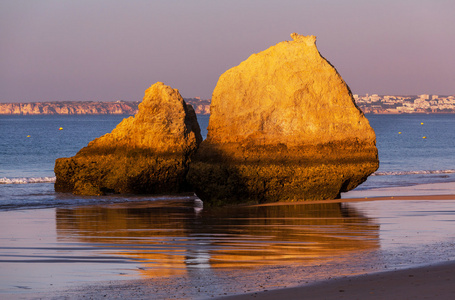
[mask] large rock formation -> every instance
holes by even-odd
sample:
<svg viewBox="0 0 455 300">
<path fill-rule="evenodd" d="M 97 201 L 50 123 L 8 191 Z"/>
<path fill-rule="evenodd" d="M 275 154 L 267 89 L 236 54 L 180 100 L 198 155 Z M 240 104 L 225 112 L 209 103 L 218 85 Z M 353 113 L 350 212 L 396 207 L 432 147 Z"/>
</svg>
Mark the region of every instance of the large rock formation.
<svg viewBox="0 0 455 300">
<path fill-rule="evenodd" d="M 203 141 L 191 164 L 188 179 L 202 200 L 215 205 L 246 202 L 262 203 L 269 202 L 335 198 L 342 192 L 352 189 L 361 183 L 378 168 L 377 150 L 375 144 L 375 134 L 368 121 L 356 105 L 348 87 L 332 65 L 320 55 L 315 45 L 316 37 L 291 34 L 293 41 L 285 41 L 250 57 L 245 61 L 221 75 L 213 93 L 207 139 Z"/>
<path fill-rule="evenodd" d="M 97 195 L 108 193 L 174 193 L 183 191 L 187 188 L 185 178 L 188 168 L 189 157 L 197 148 L 202 139 L 196 116 L 191 106 L 187 106 L 183 99 L 177 90 L 158 82 L 145 91 L 145 95 L 136 115 L 123 120 L 112 132 L 94 140 L 78 152 L 74 157 L 57 159 L 54 170 L 56 175 L 55 191 L 72 192 L 76 194 L 91 195 Z"/>
</svg>

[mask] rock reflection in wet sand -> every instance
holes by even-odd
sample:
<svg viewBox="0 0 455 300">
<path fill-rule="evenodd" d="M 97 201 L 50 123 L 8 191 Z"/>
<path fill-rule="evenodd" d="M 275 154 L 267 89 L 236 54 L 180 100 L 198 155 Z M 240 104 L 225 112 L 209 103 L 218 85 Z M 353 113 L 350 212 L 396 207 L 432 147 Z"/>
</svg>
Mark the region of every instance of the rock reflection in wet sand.
<svg viewBox="0 0 455 300">
<path fill-rule="evenodd" d="M 202 299 L 225 295 L 293 286 L 340 276 L 368 273 L 454 259 L 453 250 L 454 245 L 453 226 L 455 219 L 455 202 L 451 200 L 362 201 L 358 202 L 227 208 L 219 209 L 202 209 L 197 207 L 193 201 L 154 201 L 107 205 L 51 209 L 0 212 L 0 226 L 8 230 L 0 231 L 0 298 L 7 293 L 36 295 L 40 292 L 45 299 L 52 291 L 58 296 L 96 298 L 108 289 L 116 293 L 133 289 L 139 298 L 150 298 L 151 293 L 155 299 L 181 298 Z"/>
<path fill-rule="evenodd" d="M 339 203 L 294 205 L 255 207 L 242 207 L 202 210 L 195 208 L 193 201 L 167 201 L 103 206 L 80 207 L 56 210 L 57 237 L 59 242 L 72 242 L 85 243 L 93 248 L 92 252 L 104 255 L 122 256 L 141 266 L 137 268 L 142 277 L 152 277 L 184 274 L 193 269 L 210 269 L 214 271 L 220 268 L 249 268 L 266 265 L 270 266 L 290 264 L 315 265 L 353 251 L 379 249 L 379 225 L 352 208 Z"/>
</svg>

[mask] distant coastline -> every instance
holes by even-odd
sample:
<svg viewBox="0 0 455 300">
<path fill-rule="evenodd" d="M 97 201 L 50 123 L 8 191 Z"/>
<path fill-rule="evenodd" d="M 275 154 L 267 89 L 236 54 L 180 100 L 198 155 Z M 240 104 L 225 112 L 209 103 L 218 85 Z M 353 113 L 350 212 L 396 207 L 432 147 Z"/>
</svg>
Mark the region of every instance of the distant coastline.
<svg viewBox="0 0 455 300">
<path fill-rule="evenodd" d="M 354 95 L 354 98 L 357 105 L 364 113 L 383 114 L 401 114 L 424 113 L 455 113 L 455 96 L 445 96 L 424 94 L 420 95 L 401 96 L 383 95 L 372 94 L 372 95 L 367 94 L 364 96 Z"/>
<path fill-rule="evenodd" d="M 115 102 L 85 101 L 36 102 L 24 103 L 0 103 L 0 115 L 89 115 L 118 114 L 132 115 L 136 114 L 140 101 L 124 101 L 120 100 Z M 425 113 L 455 113 L 455 96 L 424 95 L 402 96 L 381 95 L 373 94 L 372 95 L 366 94 L 365 96 L 353 95 L 357 105 L 364 113 L 373 114 L 402 114 Z M 196 114 L 205 115 L 210 114 L 210 99 L 197 98 L 185 98 L 186 103 L 191 104 L 195 110 Z"/>
<path fill-rule="evenodd" d="M 41 102 L 19 103 L 0 103 L 0 115 L 104 115 L 108 114 L 121 115 L 133 115 L 137 113 L 140 101 L 118 101 L 112 102 L 78 101 L 63 101 L 59 102 Z M 197 114 L 210 114 L 210 100 L 202 100 L 199 98 L 189 98 L 185 99 L 186 103 L 191 104 L 195 110 Z"/>
</svg>

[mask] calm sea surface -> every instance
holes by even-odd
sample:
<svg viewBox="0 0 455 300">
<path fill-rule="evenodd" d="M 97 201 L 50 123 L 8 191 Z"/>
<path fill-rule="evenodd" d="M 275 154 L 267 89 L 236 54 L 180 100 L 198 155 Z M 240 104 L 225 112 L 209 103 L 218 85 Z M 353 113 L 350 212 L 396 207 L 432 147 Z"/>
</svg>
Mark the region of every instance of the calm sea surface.
<svg viewBox="0 0 455 300">
<path fill-rule="evenodd" d="M 71 156 L 93 139 L 111 131 L 125 116 L 0 116 L 0 239 L 0 296 L 38 297 L 40 293 L 76 298 L 82 294 L 96 298 L 106 291 L 87 287 L 102 280 L 111 288 L 122 286 L 121 280 L 146 279 L 150 292 L 142 297 L 160 299 L 203 299 L 232 294 L 297 285 L 338 276 L 366 273 L 455 259 L 453 225 L 455 221 L 455 200 L 425 201 L 383 201 L 210 209 L 203 208 L 200 200 L 191 196 L 84 197 L 53 192 L 55 158 Z M 380 187 L 407 186 L 429 183 L 455 182 L 455 115 L 367 115 L 376 133 L 381 168 L 357 189 L 370 190 Z M 209 116 L 198 116 L 205 137 Z"/>
<path fill-rule="evenodd" d="M 0 210 L 22 208 L 54 207 L 71 204 L 89 204 L 101 201 L 124 202 L 124 197 L 76 197 L 69 195 L 53 193 L 53 184 L 55 180 L 53 170 L 55 158 L 74 156 L 78 150 L 87 145 L 89 141 L 111 131 L 125 116 L 108 115 L 106 116 L 0 116 Z M 380 169 L 363 184 L 357 188 L 358 190 L 375 188 L 455 181 L 455 115 L 367 115 L 369 120 L 377 135 L 377 146 L 379 150 Z M 205 137 L 209 116 L 198 116 L 204 138 Z"/>
<path fill-rule="evenodd" d="M 430 114 L 419 114 L 415 115 L 366 115 L 375 131 L 377 138 L 377 145 L 379 152 L 380 168 L 363 184 L 356 189 L 380 188 L 394 186 L 404 186 L 429 183 L 450 182 L 455 181 L 455 114 L 438 115 Z"/>
</svg>

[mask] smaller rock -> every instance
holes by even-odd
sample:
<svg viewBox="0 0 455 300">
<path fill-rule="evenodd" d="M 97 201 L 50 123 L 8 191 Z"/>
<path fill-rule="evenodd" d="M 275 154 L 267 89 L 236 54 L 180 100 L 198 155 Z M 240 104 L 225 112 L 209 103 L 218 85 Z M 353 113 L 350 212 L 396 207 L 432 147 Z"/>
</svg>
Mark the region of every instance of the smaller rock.
<svg viewBox="0 0 455 300">
<path fill-rule="evenodd" d="M 158 82 L 145 91 L 145 95 L 136 115 L 123 120 L 112 132 L 94 140 L 78 152 L 74 157 L 57 159 L 54 170 L 56 176 L 55 191 L 60 192 L 70 192 L 83 195 L 100 195 L 108 193 L 153 194 L 184 192 L 188 189 L 185 178 L 188 168 L 190 157 L 196 150 L 202 139 L 196 115 L 192 107 L 186 104 L 178 90 Z"/>
</svg>

